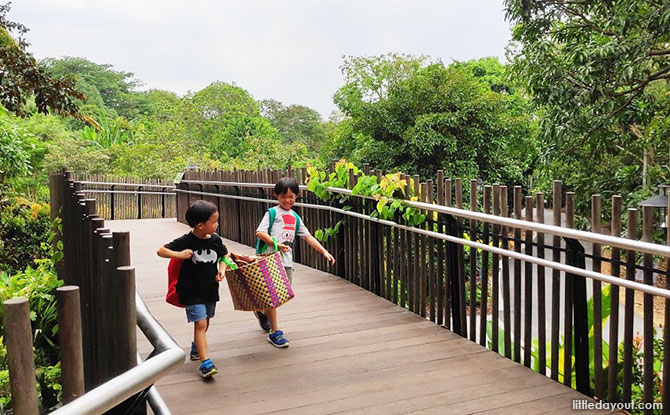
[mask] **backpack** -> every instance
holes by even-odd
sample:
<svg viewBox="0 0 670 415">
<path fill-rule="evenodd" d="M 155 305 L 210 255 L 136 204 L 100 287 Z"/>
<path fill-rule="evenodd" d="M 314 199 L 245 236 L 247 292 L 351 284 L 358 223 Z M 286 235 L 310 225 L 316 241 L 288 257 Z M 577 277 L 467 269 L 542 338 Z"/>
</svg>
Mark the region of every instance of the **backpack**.
<svg viewBox="0 0 670 415">
<path fill-rule="evenodd" d="M 256 255 L 264 254 L 267 249 L 267 244 L 259 238 L 257 238 L 256 243 Z M 267 233 L 271 235 L 272 228 L 276 217 L 276 212 L 274 208 L 270 208 L 268 211 L 269 215 L 269 225 Z M 295 211 L 292 211 L 293 215 L 294 215 L 296 220 L 295 231 L 296 236 L 297 236 L 300 223 L 300 219 L 298 215 Z M 276 244 L 276 242 L 273 237 L 273 242 L 275 242 L 275 251 L 278 251 Z"/>
<path fill-rule="evenodd" d="M 180 302 L 179 296 L 176 290 L 178 280 L 183 260 L 174 258 L 171 258 L 168 267 L 168 291 L 166 295 L 166 302 L 178 307 L 184 308 L 186 306 Z"/>
</svg>

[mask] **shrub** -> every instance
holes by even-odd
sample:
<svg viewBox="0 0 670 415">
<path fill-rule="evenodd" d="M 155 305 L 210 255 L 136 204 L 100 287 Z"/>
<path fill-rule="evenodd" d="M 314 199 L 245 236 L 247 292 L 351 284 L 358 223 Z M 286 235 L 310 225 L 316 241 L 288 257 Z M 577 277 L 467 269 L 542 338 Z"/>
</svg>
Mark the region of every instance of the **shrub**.
<svg viewBox="0 0 670 415">
<path fill-rule="evenodd" d="M 42 413 L 46 413 L 60 401 L 61 397 L 57 310 L 55 290 L 64 283 L 57 278 L 54 264 L 62 258 L 62 244 L 58 244 L 55 251 L 49 245 L 58 222 L 54 221 L 50 227 L 48 217 L 48 208 L 43 205 L 32 205 L 24 216 L 28 216 L 34 221 L 41 217 L 46 218 L 46 236 L 38 238 L 38 234 L 30 231 L 23 236 L 26 243 L 38 248 L 46 258 L 31 260 L 32 264 L 25 267 L 23 271 L 12 274 L 5 271 L 0 272 L 0 303 L 15 296 L 29 299 L 31 325 L 36 371 L 37 387 Z M 7 359 L 7 352 L 3 343 L 4 337 L 4 329 L 2 325 L 4 310 L 0 306 L 0 411 L 11 405 Z M 30 228 L 30 221 L 21 228 Z"/>
<path fill-rule="evenodd" d="M 0 272 L 4 271 L 11 275 L 25 270 L 27 266 L 34 265 L 34 260 L 46 258 L 48 254 L 48 248 L 45 243 L 49 238 L 51 222 L 49 204 L 32 203 L 22 198 L 14 198 L 0 203 Z"/>
</svg>

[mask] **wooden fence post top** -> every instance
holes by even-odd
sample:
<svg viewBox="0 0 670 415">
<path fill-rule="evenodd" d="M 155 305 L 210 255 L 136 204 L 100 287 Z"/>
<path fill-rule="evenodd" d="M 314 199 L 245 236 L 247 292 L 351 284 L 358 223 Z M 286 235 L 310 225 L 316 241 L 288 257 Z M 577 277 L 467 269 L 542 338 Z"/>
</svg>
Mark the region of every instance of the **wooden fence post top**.
<svg viewBox="0 0 670 415">
<path fill-rule="evenodd" d="M 68 292 L 75 291 L 79 290 L 79 287 L 75 285 L 68 285 L 66 286 L 59 287 L 55 290 L 58 292 Z"/>
<path fill-rule="evenodd" d="M 28 301 L 29 300 L 23 297 L 13 297 L 13 298 L 6 300 L 2 303 L 5 305 L 9 305 L 8 306 L 26 303 L 27 305 Z"/>
</svg>

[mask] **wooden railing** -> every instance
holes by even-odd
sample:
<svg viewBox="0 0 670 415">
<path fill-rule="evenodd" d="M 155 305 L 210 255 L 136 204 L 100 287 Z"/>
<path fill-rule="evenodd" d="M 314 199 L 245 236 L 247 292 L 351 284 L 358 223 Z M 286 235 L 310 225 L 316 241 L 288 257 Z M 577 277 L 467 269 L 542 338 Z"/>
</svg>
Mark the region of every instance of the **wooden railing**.
<svg viewBox="0 0 670 415">
<path fill-rule="evenodd" d="M 347 203 L 352 209 L 345 212 L 338 204 L 326 205 L 303 187 L 296 209 L 312 232 L 345 221 L 338 234 L 324 244 L 337 260 L 334 268 L 301 241 L 295 244 L 295 261 L 335 274 L 509 358 L 591 396 L 613 402 L 630 402 L 633 398 L 634 372 L 638 367 L 643 373 L 644 402 L 653 402 L 660 385 L 668 385 L 670 355 L 670 295 L 668 277 L 669 246 L 649 243 L 657 226 L 651 206 L 642 208 L 642 241 L 638 241 L 638 209 L 628 209 L 627 238 L 619 238 L 622 228 L 621 218 L 622 198 L 612 197 L 612 236 L 602 235 L 600 197 L 592 196 L 591 232 L 575 230 L 575 194 L 563 191 L 561 181 L 554 182 L 552 210 L 546 210 L 544 194 L 523 197 L 521 185 L 511 189 L 498 185 L 479 187 L 477 181 L 470 182 L 470 209 L 464 209 L 462 180 L 445 179 L 439 171 L 435 182 L 414 177 L 414 192 L 424 204 L 413 204 L 425 210 L 428 220 L 417 227 L 406 224 L 400 216 L 389 222 L 371 217 L 376 201 L 351 195 Z M 290 172 L 282 171 L 187 172 L 177 188 L 177 219 L 183 222 L 186 209 L 193 200 L 204 198 L 218 205 L 220 213 L 220 232 L 223 237 L 253 246 L 256 228 L 265 211 L 274 203 L 271 188 L 279 178 L 290 174 L 304 184 L 307 177 L 304 169 Z M 670 413 L 669 387 L 663 388 L 664 414 Z M 664 345 L 662 356 L 654 356 L 653 341 Z M 553 225 L 543 225 L 545 210 L 554 215 Z M 654 320 L 653 307 L 662 308 L 662 324 Z M 644 303 L 642 317 L 635 308 L 636 297 Z M 641 332 L 642 349 L 637 348 L 634 332 Z M 666 280 L 664 288 L 653 285 L 656 277 Z M 654 372 L 654 362 L 663 361 L 663 370 Z M 636 273 L 644 277 L 636 283 Z M 331 189 L 346 193 L 348 189 Z"/>
<path fill-rule="evenodd" d="M 81 175 L 81 177 L 72 177 L 81 184 L 81 189 L 87 197 L 95 199 L 97 210 L 99 215 L 109 220 L 134 219 L 167 218 L 176 217 L 174 185 L 170 182 L 156 180 L 131 178 L 100 175 Z"/>
<path fill-rule="evenodd" d="M 184 360 L 184 353 L 152 317 L 136 294 L 134 268 L 130 266 L 129 232 L 111 232 L 104 228 L 104 219 L 97 214 L 95 199 L 87 198 L 81 183 L 74 180 L 71 172 L 63 171 L 50 176 L 51 211 L 53 219 L 60 218 L 62 230 L 52 242 L 63 246 L 63 260 L 57 263 L 57 274 L 66 286 L 58 289 L 58 315 L 60 328 L 61 364 L 64 407 L 58 410 L 58 414 L 139 414 L 146 413 L 146 397 L 151 396 L 155 403 L 154 413 L 168 414 L 156 392 L 151 390 L 151 384 Z M 14 402 L 14 415 L 37 415 L 37 406 L 28 303 L 26 299 L 13 299 L 6 302 L 5 324 L 8 335 L 8 356 L 10 363 L 10 380 Z M 136 331 L 138 326 L 156 348 L 154 359 L 138 366 Z"/>
</svg>

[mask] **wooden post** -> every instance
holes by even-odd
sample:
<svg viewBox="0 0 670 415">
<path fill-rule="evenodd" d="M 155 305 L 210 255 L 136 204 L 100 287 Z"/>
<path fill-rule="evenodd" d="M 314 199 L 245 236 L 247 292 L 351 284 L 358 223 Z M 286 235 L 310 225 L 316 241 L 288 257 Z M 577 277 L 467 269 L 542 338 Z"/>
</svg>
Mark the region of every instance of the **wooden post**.
<svg viewBox="0 0 670 415">
<path fill-rule="evenodd" d="M 445 258 L 445 266 L 444 279 L 445 283 L 444 300 L 444 309 L 445 311 L 444 324 L 447 329 L 452 329 L 452 306 L 453 300 L 451 296 L 452 292 L 452 281 L 448 270 L 451 265 L 448 263 L 450 254 L 446 253 Z M 444 184 L 444 205 L 450 207 L 452 206 L 452 179 L 445 179 Z M 448 252 L 450 248 L 448 244 L 443 244 L 444 248 Z"/>
<path fill-rule="evenodd" d="M 486 340 L 487 336 L 486 332 L 489 288 L 489 251 L 483 250 L 482 254 L 481 281 L 480 331 L 479 345 L 486 347 Z M 491 214 L 491 194 L 492 188 L 489 184 L 484 187 L 483 200 L 483 213 L 487 214 Z M 485 245 L 489 245 L 489 232 L 490 226 L 486 221 L 482 222 L 483 234 L 483 238 L 482 240 Z"/>
<path fill-rule="evenodd" d="M 499 352 L 499 302 L 500 294 L 499 255 L 494 253 L 492 260 L 492 345 L 493 352 Z M 500 215 L 500 184 L 493 184 L 493 215 Z M 498 247 L 500 246 L 499 234 L 501 229 L 500 225 L 494 224 L 493 227 L 493 246 Z"/>
<path fill-rule="evenodd" d="M 609 344 L 614 345 L 619 345 L 618 327 L 619 325 L 619 305 L 620 291 L 619 286 L 615 284 L 611 284 L 610 289 L 610 321 Z M 609 352 L 608 361 L 612 363 L 608 365 L 608 392 L 607 399 L 611 402 L 618 402 L 617 385 L 618 381 L 617 377 L 618 373 L 618 347 L 610 347 Z M 612 236 L 620 236 L 622 227 L 621 225 L 622 201 L 621 196 L 616 195 L 612 197 L 612 209 L 611 232 Z M 621 253 L 619 248 L 612 247 L 611 264 L 611 275 L 618 278 L 620 274 L 621 267 L 619 262 L 621 258 Z"/>
<path fill-rule="evenodd" d="M 514 351 L 513 355 L 516 362 L 521 362 L 521 343 L 522 339 L 521 332 L 521 317 L 522 313 L 521 296 L 521 287 L 522 283 L 521 278 L 522 273 L 521 266 L 521 260 L 514 259 L 514 299 L 513 303 L 514 323 Z M 521 221 L 522 202 L 523 196 L 522 191 L 522 187 L 518 185 L 514 187 L 514 218 Z M 521 228 L 514 228 L 514 252 L 521 253 Z"/>
<path fill-rule="evenodd" d="M 503 313 L 504 335 L 504 351 L 505 357 L 512 359 L 511 340 L 512 331 L 511 312 L 511 293 L 509 271 L 509 266 L 510 258 L 506 256 L 502 256 L 502 271 Z M 500 195 L 500 202 L 501 214 L 504 218 L 509 216 L 508 195 L 508 190 L 507 186 L 501 186 Z M 509 231 L 508 226 L 502 226 L 502 246 L 504 250 L 509 250 L 509 243 L 507 238 Z"/>
<path fill-rule="evenodd" d="M 436 276 L 437 290 L 436 294 L 437 298 L 437 324 L 442 325 L 444 321 L 444 281 L 445 277 L 444 256 L 444 244 L 443 240 L 439 239 L 437 241 L 437 274 Z M 437 204 L 443 207 L 445 199 L 444 192 L 444 174 L 443 170 L 438 170 L 436 179 L 437 189 Z M 440 213 L 437 217 L 438 228 L 437 229 L 438 233 L 444 233 L 444 215 Z"/>
<path fill-rule="evenodd" d="M 412 253 L 410 249 L 411 243 L 411 237 L 409 231 L 403 230 L 401 234 L 402 238 L 401 244 L 402 248 L 400 251 L 402 256 L 401 269 L 401 284 L 402 290 L 400 294 L 401 298 L 401 305 L 411 310 L 413 309 L 413 300 L 411 288 L 411 276 L 410 278 L 411 271 L 410 264 L 412 263 L 411 258 Z M 411 189 L 410 178 L 407 174 L 402 176 L 406 183 L 405 190 L 406 198 L 410 199 Z"/>
<path fill-rule="evenodd" d="M 527 367 L 531 367 L 532 330 L 532 312 L 533 284 L 532 263 L 525 261 L 524 276 L 524 341 L 524 351 L 523 364 Z M 524 241 L 525 249 L 524 251 L 526 255 L 532 256 L 533 252 L 533 231 L 526 229 Z M 525 220 L 529 222 L 533 222 L 533 206 L 534 200 L 533 196 L 526 196 L 525 201 Z M 538 278 L 542 277 L 538 275 Z"/>
<path fill-rule="evenodd" d="M 633 363 L 632 352 L 632 344 L 634 332 L 634 289 L 625 288 L 625 295 L 624 328 L 624 339 L 623 362 L 624 369 L 622 383 L 622 402 L 630 402 L 632 393 L 631 387 L 632 381 L 632 367 Z M 637 209 L 630 208 L 627 214 L 627 239 L 637 239 L 638 230 L 637 223 Z M 635 281 L 636 263 L 636 251 L 632 250 L 627 250 L 626 261 L 626 279 L 630 281 Z"/>
<path fill-rule="evenodd" d="M 427 268 L 426 264 L 427 244 L 427 237 L 421 235 L 419 238 L 419 253 L 420 257 L 419 266 L 419 282 L 418 286 L 419 298 L 419 313 L 422 317 L 426 317 L 426 309 L 427 305 L 426 301 L 427 291 Z M 424 203 L 427 203 L 427 183 L 420 183 L 420 196 L 419 200 Z M 427 217 L 429 213 L 426 209 L 421 212 Z M 425 223 L 416 227 L 425 228 Z"/>
<path fill-rule="evenodd" d="M 114 311 L 118 313 L 118 343 L 120 350 L 116 352 L 124 366 L 117 369 L 120 373 L 125 372 L 136 365 L 136 344 L 137 320 L 135 302 L 135 268 L 128 266 L 116 267 L 114 278 L 114 282 L 116 286 L 115 290 L 118 294 L 118 300 Z"/>
<path fill-rule="evenodd" d="M 560 312 L 560 270 L 552 269 L 552 289 L 551 294 L 552 298 L 551 311 L 551 318 L 552 322 L 551 331 L 551 350 L 550 354 L 551 364 L 551 379 L 558 381 L 559 365 L 559 350 Z M 562 189 L 562 182 L 556 179 L 553 184 L 553 192 L 552 196 L 553 200 L 553 225 L 561 227 Z M 560 263 L 561 251 L 560 252 L 561 238 L 554 234 L 552 244 L 553 248 L 552 255 L 552 261 Z"/>
<path fill-rule="evenodd" d="M 110 220 L 115 220 L 115 185 L 111 185 L 110 190 Z"/>
<path fill-rule="evenodd" d="M 644 357 L 643 361 L 644 391 L 644 402 L 654 402 L 654 353 L 653 342 L 654 336 L 653 313 L 653 295 L 644 293 L 643 298 L 644 319 L 643 322 L 643 341 Z M 650 205 L 643 205 L 643 242 L 653 242 L 653 207 Z M 653 254 L 643 254 L 643 260 L 644 272 L 643 270 L 644 282 L 647 285 L 653 285 Z M 654 412 L 650 409 L 645 409 L 643 413 L 652 415 Z"/>
<path fill-rule="evenodd" d="M 459 299 L 460 313 L 460 335 L 467 338 L 468 332 L 466 312 L 465 291 L 465 274 L 464 249 L 462 244 L 457 244 L 458 258 L 458 278 L 460 301 Z M 456 208 L 463 209 L 463 193 L 462 178 L 455 178 L 455 188 Z M 458 216 L 457 221 L 458 230 L 457 235 L 459 238 L 463 238 L 463 219 Z"/>
<path fill-rule="evenodd" d="M 419 264 L 420 238 L 416 233 L 412 232 L 413 244 L 413 266 L 412 283 L 411 283 L 414 301 L 414 313 L 420 315 L 420 308 L 422 303 L 419 289 L 420 285 L 420 269 Z M 420 196 L 420 182 L 419 184 L 420 176 L 415 174 L 413 177 L 413 185 L 414 195 L 418 197 Z"/>
<path fill-rule="evenodd" d="M 38 415 L 38 408 L 31 325 L 30 324 L 30 312 L 28 299 L 22 298 L 13 298 L 3 302 L 4 308 L 4 323 L 11 391 L 13 402 L 14 415 Z"/>
<path fill-rule="evenodd" d="M 434 249 L 435 241 L 431 236 L 427 238 L 428 280 L 429 302 L 429 317 L 432 322 L 436 322 L 436 298 L 435 267 Z M 434 196 L 433 181 L 428 179 L 426 184 L 427 192 L 426 198 L 427 203 L 432 205 L 434 202 Z M 426 215 L 426 222 L 425 229 L 433 231 L 433 219 L 434 211 L 428 211 Z"/>
<path fill-rule="evenodd" d="M 137 215 L 137 219 L 142 219 L 142 194 L 143 186 L 139 186 L 138 188 L 137 199 L 137 207 L 138 211 Z"/>
<path fill-rule="evenodd" d="M 81 322 L 80 293 L 79 286 L 64 286 L 56 289 L 58 311 L 59 339 L 61 358 L 61 379 L 63 398 L 63 403 L 66 404 L 81 396 L 85 393 Z"/>
<path fill-rule="evenodd" d="M 564 384 L 570 388 L 572 384 L 572 345 L 573 341 L 572 337 L 573 331 L 573 299 L 571 295 L 573 284 L 573 280 L 569 275 L 565 275 L 564 294 L 565 292 L 564 313 L 564 357 L 563 364 Z M 575 211 L 574 208 L 574 192 L 566 192 L 566 228 L 574 228 Z"/>
<path fill-rule="evenodd" d="M 470 302 L 469 337 L 471 341 L 476 342 L 476 323 L 477 307 L 476 303 L 477 271 L 477 250 L 470 246 L 470 256 L 469 260 L 470 264 L 470 291 L 469 289 Z M 478 179 L 471 179 L 470 184 L 470 210 L 474 212 L 478 211 L 478 196 L 477 191 Z M 470 220 L 470 239 L 477 242 L 478 225 L 476 220 Z"/>
<path fill-rule="evenodd" d="M 536 266 L 538 278 L 537 286 L 538 296 L 538 333 L 539 373 L 546 375 L 546 320 L 545 287 L 545 268 L 542 266 Z M 544 194 L 540 192 L 536 194 L 536 222 L 544 224 Z M 537 251 L 537 257 L 545 259 L 544 237 L 544 233 L 537 233 L 536 239 L 538 244 Z"/>
<path fill-rule="evenodd" d="M 605 395 L 602 363 L 602 298 L 601 291 L 602 285 L 600 281 L 592 280 L 593 298 L 593 317 L 594 343 L 593 347 L 594 365 L 594 376 L 595 396 L 602 399 Z M 591 216 L 592 232 L 597 233 L 602 233 L 601 224 L 601 200 L 600 195 L 591 195 Z M 592 270 L 596 272 L 601 272 L 601 256 L 602 252 L 599 244 L 594 243 L 592 249 Z"/>
</svg>

